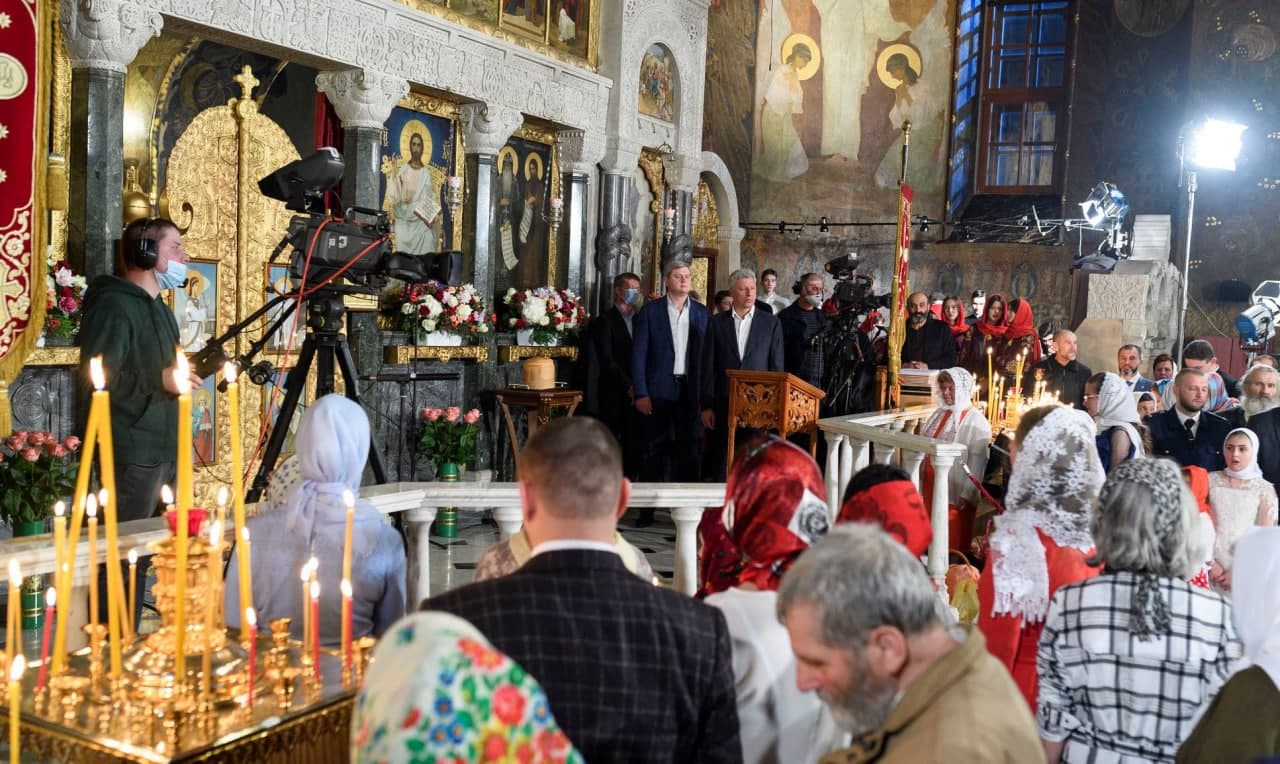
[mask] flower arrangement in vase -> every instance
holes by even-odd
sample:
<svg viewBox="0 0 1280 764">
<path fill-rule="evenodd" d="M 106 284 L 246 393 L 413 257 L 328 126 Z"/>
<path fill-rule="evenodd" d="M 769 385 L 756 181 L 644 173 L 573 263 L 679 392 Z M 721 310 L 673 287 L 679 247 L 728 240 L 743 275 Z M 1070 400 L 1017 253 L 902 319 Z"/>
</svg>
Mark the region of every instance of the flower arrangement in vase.
<svg viewBox="0 0 1280 764">
<path fill-rule="evenodd" d="M 83 276 L 77 275 L 66 260 L 54 260 L 51 255 L 47 260 L 46 283 L 46 308 L 44 334 L 46 338 L 56 338 L 62 340 L 70 340 L 77 334 L 80 324 L 84 290 L 87 282 Z"/>
<path fill-rule="evenodd" d="M 42 523 L 52 515 L 54 504 L 73 492 L 81 440 L 76 436 L 59 439 L 51 433 L 19 431 L 0 441 L 0 519 L 11 526 L 17 535 L 22 535 L 19 530 L 27 524 Z"/>
<path fill-rule="evenodd" d="M 482 413 L 476 408 L 463 413 L 460 407 L 453 406 L 446 408 L 424 408 L 420 411 L 422 426 L 419 438 L 419 453 L 429 459 L 437 468 L 437 472 L 444 472 L 443 465 L 454 465 L 456 474 L 456 467 L 472 460 L 475 456 L 476 438 L 479 428 L 478 423 Z"/>
<path fill-rule="evenodd" d="M 483 299 L 472 284 L 456 286 L 431 281 L 423 283 L 407 285 L 400 294 L 401 327 L 424 344 L 461 344 L 462 339 L 488 333 L 496 318 L 486 310 Z"/>
<path fill-rule="evenodd" d="M 508 289 L 503 299 L 506 310 L 505 327 L 517 331 L 518 343 L 523 344 L 556 345 L 565 337 L 575 334 L 583 325 L 587 317 L 587 313 L 578 296 L 573 291 L 546 286 L 522 290 Z"/>
</svg>

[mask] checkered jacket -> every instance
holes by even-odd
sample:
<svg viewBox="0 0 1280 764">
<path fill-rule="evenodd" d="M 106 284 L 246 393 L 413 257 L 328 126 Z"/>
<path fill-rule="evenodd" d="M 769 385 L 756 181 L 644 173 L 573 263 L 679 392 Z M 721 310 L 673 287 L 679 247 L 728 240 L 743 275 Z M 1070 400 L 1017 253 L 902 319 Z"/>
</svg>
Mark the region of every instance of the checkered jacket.
<svg viewBox="0 0 1280 764">
<path fill-rule="evenodd" d="M 588 762 L 697 762 L 705 764 L 742 761 L 729 636 L 722 612 L 680 594 L 653 586 L 628 572 L 615 553 L 578 549 L 540 553 L 511 575 L 463 587 L 424 601 L 423 609 L 447 611 L 470 621 L 499 649 L 523 666 L 543 686 L 557 722 Z"/>
</svg>

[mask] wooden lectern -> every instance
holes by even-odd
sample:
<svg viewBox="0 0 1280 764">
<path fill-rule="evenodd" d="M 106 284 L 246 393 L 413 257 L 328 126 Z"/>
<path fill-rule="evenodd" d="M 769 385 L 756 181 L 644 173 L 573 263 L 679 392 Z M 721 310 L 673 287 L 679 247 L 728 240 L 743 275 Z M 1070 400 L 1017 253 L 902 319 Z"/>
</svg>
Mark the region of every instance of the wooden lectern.
<svg viewBox="0 0 1280 764">
<path fill-rule="evenodd" d="M 729 396 L 727 465 L 732 466 L 734 457 L 734 435 L 740 426 L 764 429 L 776 429 L 784 439 L 791 434 L 803 432 L 809 435 L 811 456 L 816 458 L 819 403 L 826 396 L 824 391 L 791 374 L 779 372 L 727 370 L 730 381 Z"/>
</svg>

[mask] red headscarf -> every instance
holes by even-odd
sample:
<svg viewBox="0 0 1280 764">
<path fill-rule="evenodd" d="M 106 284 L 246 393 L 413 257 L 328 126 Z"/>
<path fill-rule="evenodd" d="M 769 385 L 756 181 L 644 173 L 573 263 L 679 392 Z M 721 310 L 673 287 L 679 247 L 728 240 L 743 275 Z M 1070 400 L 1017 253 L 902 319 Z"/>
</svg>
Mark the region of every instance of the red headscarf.
<svg viewBox="0 0 1280 764">
<path fill-rule="evenodd" d="M 1008 302 L 1002 294 L 991 294 L 983 305 L 983 312 L 975 327 L 979 333 L 992 338 L 1003 337 L 1008 330 L 1010 320 Z M 988 322 L 988 317 L 992 303 L 998 300 L 1003 307 L 1000 323 L 994 324 Z"/>
<path fill-rule="evenodd" d="M 1008 321 L 1007 338 L 1011 341 L 1030 335 L 1033 340 L 1029 345 L 1030 355 L 1026 361 L 1031 365 L 1036 365 L 1041 359 L 1041 345 L 1029 301 L 1023 297 L 1014 301 L 1018 304 Z"/>
<path fill-rule="evenodd" d="M 919 492 L 910 480 L 892 480 L 872 486 L 849 497 L 843 504 L 837 517 L 837 523 L 850 522 L 863 522 L 878 525 L 902 544 L 916 557 L 924 555 L 932 539 L 932 529 L 929 513 Z"/>
<path fill-rule="evenodd" d="M 726 501 L 719 522 L 709 523 L 705 515 L 700 528 L 704 540 L 701 596 L 748 583 L 761 590 L 776 590 L 783 574 L 800 554 L 827 531 L 830 521 L 823 478 L 816 464 L 803 449 L 779 438 L 771 438 L 735 463 L 726 485 Z"/>
<path fill-rule="evenodd" d="M 969 326 L 965 318 L 963 310 L 960 310 L 953 321 L 947 322 L 944 316 L 940 316 L 950 329 L 953 337 L 957 337 L 963 335 L 969 330 Z"/>
</svg>

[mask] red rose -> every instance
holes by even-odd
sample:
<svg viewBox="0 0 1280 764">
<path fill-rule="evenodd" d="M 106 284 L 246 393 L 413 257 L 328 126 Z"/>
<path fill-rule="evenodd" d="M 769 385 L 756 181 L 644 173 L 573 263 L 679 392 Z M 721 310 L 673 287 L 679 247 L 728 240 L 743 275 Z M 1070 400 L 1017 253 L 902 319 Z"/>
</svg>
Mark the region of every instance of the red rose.
<svg viewBox="0 0 1280 764">
<path fill-rule="evenodd" d="M 518 764 L 531 764 L 536 758 L 535 752 L 533 747 L 529 742 L 525 741 L 520 744 L 517 749 L 515 754 Z"/>
<path fill-rule="evenodd" d="M 491 708 L 495 716 L 507 725 L 514 726 L 521 722 L 525 714 L 526 699 L 517 688 L 509 684 L 504 684 L 496 689 L 491 699 Z"/>
<path fill-rule="evenodd" d="M 461 411 L 460 407 L 454 406 L 450 406 L 445 410 L 444 414 L 446 421 L 451 423 L 456 422 L 461 415 Z"/>
<path fill-rule="evenodd" d="M 71 451 L 77 451 L 81 444 L 81 439 L 75 435 L 69 436 L 65 439 L 64 443 L 67 449 Z"/>
<path fill-rule="evenodd" d="M 507 742 L 502 736 L 496 733 L 490 733 L 483 741 L 481 762 L 498 762 L 502 760 L 506 753 L 507 749 Z"/>
<path fill-rule="evenodd" d="M 32 463 L 36 462 L 40 457 L 41 453 L 39 449 L 34 447 L 30 447 L 22 450 L 21 454 L 24 459 L 29 462 Z"/>
<path fill-rule="evenodd" d="M 60 444 L 56 444 L 51 455 L 57 458 L 65 458 L 69 453 L 68 449 L 64 446 Z"/>
<path fill-rule="evenodd" d="M 64 312 L 71 313 L 75 312 L 79 306 L 77 302 L 70 296 L 63 296 L 59 301 L 59 306 Z"/>
</svg>

